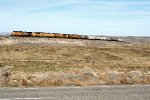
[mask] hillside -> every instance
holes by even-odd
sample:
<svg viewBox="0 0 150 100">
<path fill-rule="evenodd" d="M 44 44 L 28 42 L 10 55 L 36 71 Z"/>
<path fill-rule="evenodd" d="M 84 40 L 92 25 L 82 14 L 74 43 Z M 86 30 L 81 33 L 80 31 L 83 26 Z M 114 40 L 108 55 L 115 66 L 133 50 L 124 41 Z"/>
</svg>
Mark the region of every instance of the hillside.
<svg viewBox="0 0 150 100">
<path fill-rule="evenodd" d="M 22 37 L 0 37 L 0 61 L 1 73 L 5 73 L 0 75 L 6 78 L 6 79 L 3 78 L 1 82 L 2 86 L 7 84 L 9 86 L 40 86 L 63 85 L 84 85 L 105 84 L 150 84 L 150 51 L 149 38 L 142 42 L 136 39 L 130 43 L 112 41 L 90 40 L 73 39 L 51 38 L 36 38 L 30 37 L 26 38 Z M 133 42 L 138 41 L 140 42 Z"/>
</svg>

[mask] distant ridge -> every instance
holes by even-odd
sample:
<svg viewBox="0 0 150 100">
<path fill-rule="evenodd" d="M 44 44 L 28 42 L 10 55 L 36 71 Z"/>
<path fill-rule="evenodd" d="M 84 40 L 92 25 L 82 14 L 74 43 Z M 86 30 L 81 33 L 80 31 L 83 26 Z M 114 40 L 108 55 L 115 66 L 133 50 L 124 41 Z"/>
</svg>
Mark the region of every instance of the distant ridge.
<svg viewBox="0 0 150 100">
<path fill-rule="evenodd" d="M 10 36 L 11 34 L 11 32 L 0 32 L 0 35 Z"/>
</svg>

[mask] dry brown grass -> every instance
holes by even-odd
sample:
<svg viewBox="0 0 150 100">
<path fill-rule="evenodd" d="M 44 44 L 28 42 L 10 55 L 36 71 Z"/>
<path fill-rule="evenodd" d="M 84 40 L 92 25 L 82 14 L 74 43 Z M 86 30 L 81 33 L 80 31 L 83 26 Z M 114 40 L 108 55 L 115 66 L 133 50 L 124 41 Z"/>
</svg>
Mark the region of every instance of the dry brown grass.
<svg viewBox="0 0 150 100">
<path fill-rule="evenodd" d="M 150 70 L 150 47 L 148 46 L 143 46 L 119 47 L 91 47 L 62 47 L 42 46 L 35 46 L 17 45 L 13 45 L 7 46 L 9 45 L 5 46 L 0 46 L 0 65 L 1 67 L 5 65 L 12 65 L 14 66 L 14 70 L 20 71 L 33 72 L 37 72 L 42 71 L 40 72 L 53 71 L 68 71 L 71 69 L 80 69 L 85 67 L 89 67 L 98 69 L 102 69 L 108 67 L 113 69 L 118 68 L 122 69 L 125 68 L 129 70 L 141 69 L 142 70 Z"/>
<path fill-rule="evenodd" d="M 129 71 L 129 72 L 114 70 L 109 69 L 105 70 L 94 70 L 91 68 L 87 68 L 87 67 L 81 70 L 74 70 L 67 72 L 53 72 L 39 73 L 41 72 L 34 73 L 16 72 L 11 71 L 11 75 L 7 76 L 1 76 L 1 78 L 0 85 L 3 86 L 20 87 L 24 87 L 41 86 L 79 86 L 104 85 L 111 85 L 130 84 L 150 84 L 150 71 L 144 72 L 138 70 L 134 71 Z"/>
<path fill-rule="evenodd" d="M 0 45 L 0 65 L 1 69 L 0 74 L 0 85 L 3 86 L 42 86 L 56 86 L 67 85 L 65 86 L 71 85 L 84 86 L 88 85 L 121 84 L 150 84 L 150 45 L 146 44 L 147 45 L 134 45 L 130 46 L 126 45 L 120 46 L 104 46 L 106 45 L 100 46 L 61 46 L 51 46 L 33 45 L 17 44 L 12 45 Z M 5 68 L 7 69 L 6 65 L 13 66 L 10 70 L 4 70 Z M 12 73 L 8 75 L 8 73 Z"/>
</svg>

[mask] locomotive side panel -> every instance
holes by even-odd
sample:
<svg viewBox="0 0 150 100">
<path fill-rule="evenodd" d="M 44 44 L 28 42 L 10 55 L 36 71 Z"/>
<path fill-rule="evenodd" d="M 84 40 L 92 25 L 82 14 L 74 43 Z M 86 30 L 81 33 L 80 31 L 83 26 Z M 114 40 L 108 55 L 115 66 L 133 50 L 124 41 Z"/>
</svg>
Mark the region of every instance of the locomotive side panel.
<svg viewBox="0 0 150 100">
<path fill-rule="evenodd" d="M 68 38 L 79 39 L 80 39 L 80 36 L 76 34 L 68 34 Z"/>
<path fill-rule="evenodd" d="M 31 32 L 27 32 L 19 31 L 13 31 L 11 34 L 11 36 L 19 36 L 23 37 L 27 36 L 31 36 Z"/>
<path fill-rule="evenodd" d="M 63 34 L 59 33 L 52 33 L 53 35 L 53 37 L 58 38 L 63 38 Z"/>
</svg>

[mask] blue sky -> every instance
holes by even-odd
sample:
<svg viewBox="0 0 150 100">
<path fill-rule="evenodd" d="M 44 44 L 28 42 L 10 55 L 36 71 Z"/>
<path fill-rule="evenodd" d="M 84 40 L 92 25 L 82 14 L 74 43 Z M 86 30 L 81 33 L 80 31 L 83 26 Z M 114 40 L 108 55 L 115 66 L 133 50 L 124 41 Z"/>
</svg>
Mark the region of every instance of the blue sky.
<svg viewBox="0 0 150 100">
<path fill-rule="evenodd" d="M 150 0 L 0 0 L 0 32 L 10 32 L 14 30 L 31 31 L 57 32 L 66 33 L 88 34 L 95 35 L 107 35 L 130 36 L 150 36 Z"/>
</svg>

